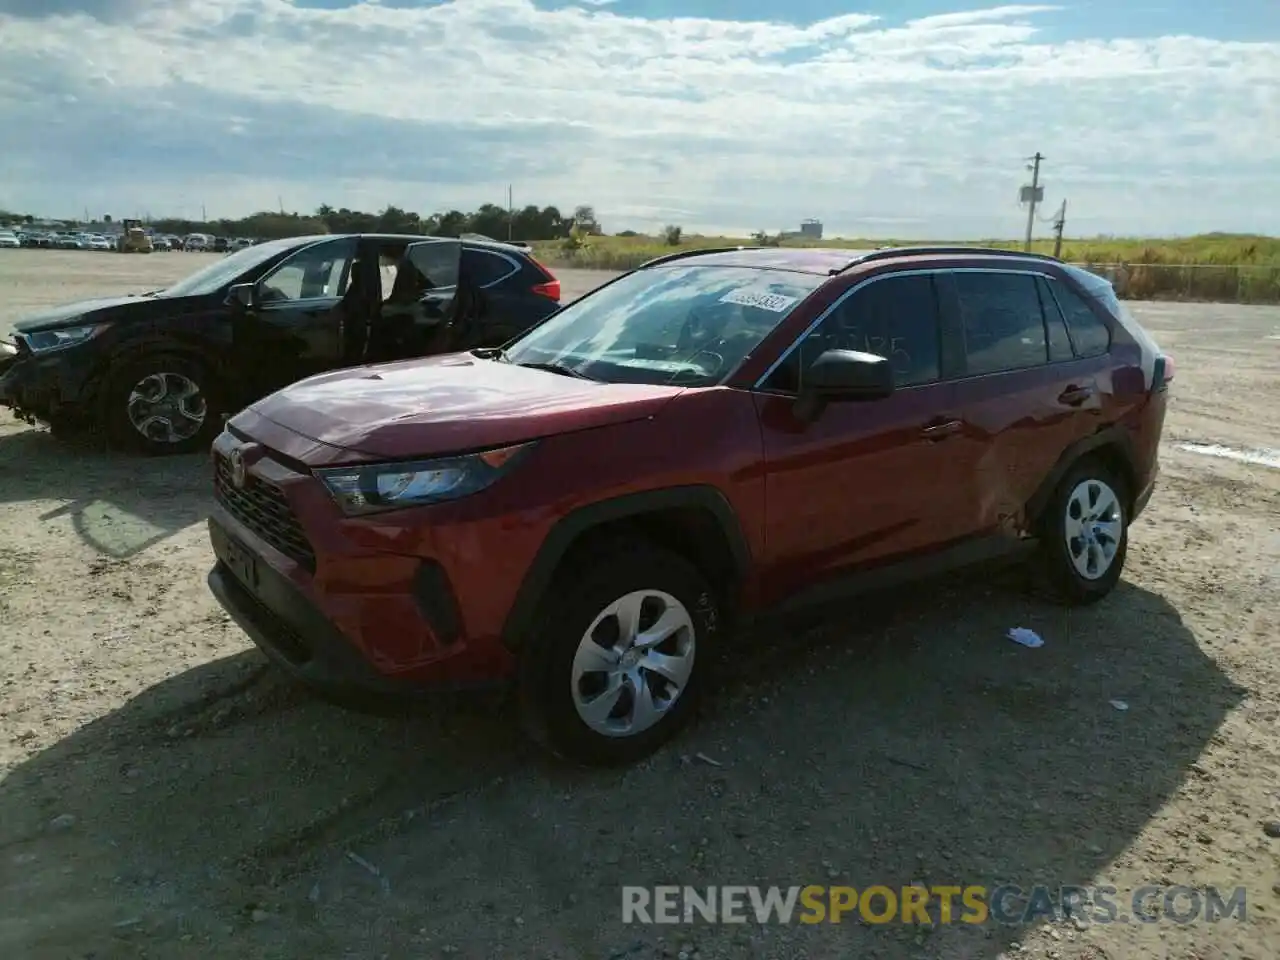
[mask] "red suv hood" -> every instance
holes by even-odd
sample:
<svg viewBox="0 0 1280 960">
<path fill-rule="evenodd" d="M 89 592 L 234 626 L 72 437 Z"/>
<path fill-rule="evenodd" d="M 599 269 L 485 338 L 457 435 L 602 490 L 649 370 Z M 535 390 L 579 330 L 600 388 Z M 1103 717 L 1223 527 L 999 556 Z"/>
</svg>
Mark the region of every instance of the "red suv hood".
<svg viewBox="0 0 1280 960">
<path fill-rule="evenodd" d="M 684 388 L 673 386 L 600 383 L 461 354 L 345 369 L 309 378 L 285 388 L 250 406 L 254 413 L 311 440 L 377 458 L 417 458 L 495 446 L 649 417 Z"/>
</svg>

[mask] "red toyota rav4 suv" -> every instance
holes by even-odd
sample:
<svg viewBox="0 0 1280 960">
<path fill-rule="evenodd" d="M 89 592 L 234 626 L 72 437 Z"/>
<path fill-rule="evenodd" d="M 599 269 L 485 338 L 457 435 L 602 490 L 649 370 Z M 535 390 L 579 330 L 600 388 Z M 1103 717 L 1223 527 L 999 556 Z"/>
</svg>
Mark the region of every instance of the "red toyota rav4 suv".
<svg viewBox="0 0 1280 960">
<path fill-rule="evenodd" d="M 528 731 L 560 755 L 584 762 L 634 761 L 667 739 L 687 720 L 705 684 L 713 647 L 746 617 L 1025 548 L 1058 596 L 1075 604 L 1099 600 L 1117 583 L 1125 557 L 1127 528 L 1151 496 L 1172 365 L 1099 277 L 1051 258 L 975 248 L 932 247 L 883 250 L 733 249 L 673 254 L 622 276 L 563 309 L 503 348 L 330 372 L 288 386 L 235 416 L 215 443 L 216 505 L 209 523 L 217 561 L 208 581 L 219 600 L 261 648 L 288 671 L 317 688 L 389 695 L 424 688 L 514 680 Z"/>
</svg>

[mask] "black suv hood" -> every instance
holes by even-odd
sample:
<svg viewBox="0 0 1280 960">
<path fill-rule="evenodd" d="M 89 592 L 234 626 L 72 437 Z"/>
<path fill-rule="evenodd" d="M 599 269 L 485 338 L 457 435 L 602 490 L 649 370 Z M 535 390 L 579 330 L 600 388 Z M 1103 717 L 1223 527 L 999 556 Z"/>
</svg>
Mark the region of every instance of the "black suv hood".
<svg viewBox="0 0 1280 960">
<path fill-rule="evenodd" d="M 150 319 L 158 315 L 180 313 L 202 298 L 161 298 L 146 296 L 135 295 L 119 297 L 86 300 L 53 308 L 34 315 L 30 315 L 13 324 L 13 329 L 20 333 L 37 332 L 84 324 L 108 321 L 126 321 Z"/>
</svg>

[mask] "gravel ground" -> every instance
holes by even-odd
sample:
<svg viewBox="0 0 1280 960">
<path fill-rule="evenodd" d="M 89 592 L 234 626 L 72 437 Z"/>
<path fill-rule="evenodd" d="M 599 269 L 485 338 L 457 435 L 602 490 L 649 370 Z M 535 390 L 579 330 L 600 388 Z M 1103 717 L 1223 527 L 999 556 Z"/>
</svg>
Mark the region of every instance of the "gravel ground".
<svg viewBox="0 0 1280 960">
<path fill-rule="evenodd" d="M 482 701 L 444 699 L 405 718 L 373 718 L 332 709 L 282 680 L 211 601 L 202 579 L 212 560 L 201 524 L 210 496 L 203 457 L 145 462 L 69 447 L 0 413 L 0 956 L 18 958 L 348 957 L 777 958 L 1273 958 L 1280 954 L 1280 844 L 1263 826 L 1280 818 L 1277 561 L 1280 556 L 1280 470 L 1185 452 L 1180 441 L 1274 448 L 1280 435 L 1280 310 L 1217 305 L 1137 304 L 1134 311 L 1179 361 L 1158 492 L 1135 530 L 1124 583 L 1093 609 L 1068 612 L 1033 601 L 1010 576 L 967 575 L 796 623 L 786 634 L 741 639 L 724 686 L 688 734 L 648 762 L 621 773 L 568 772 L 528 750 L 505 713 Z M 1106 884 L 1126 893 L 1147 883 L 1247 888 L 1247 922 L 999 925 L 629 926 L 620 923 L 621 884 L 910 884 Z M 0 251 L 0 330 L 29 310 L 81 297 L 151 289 L 194 269 L 204 255 Z M 1002 637 L 1014 625 L 1037 629 L 1046 645 L 1028 650 Z M 589 288 L 599 275 L 561 271 L 571 295 Z"/>
</svg>

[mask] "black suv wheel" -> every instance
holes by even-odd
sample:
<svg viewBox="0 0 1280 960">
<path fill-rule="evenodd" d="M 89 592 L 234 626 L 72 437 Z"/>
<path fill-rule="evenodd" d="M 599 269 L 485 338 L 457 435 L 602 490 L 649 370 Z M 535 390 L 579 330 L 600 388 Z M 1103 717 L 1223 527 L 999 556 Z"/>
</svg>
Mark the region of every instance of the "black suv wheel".
<svg viewBox="0 0 1280 960">
<path fill-rule="evenodd" d="M 125 364 L 111 376 L 103 395 L 103 420 L 109 437 L 116 446 L 152 455 L 181 454 L 207 449 L 220 431 L 224 406 L 216 376 L 203 364 L 187 356 L 161 353 L 142 357 Z"/>
</svg>

